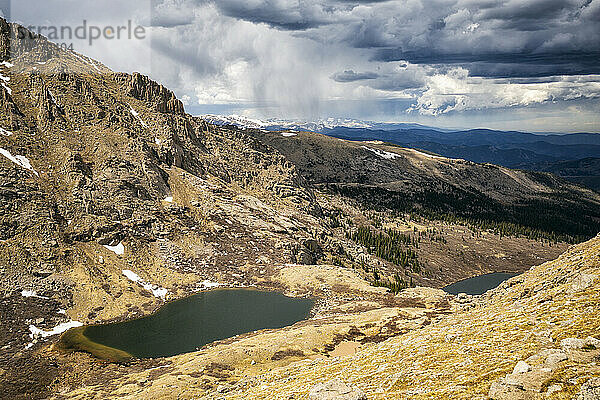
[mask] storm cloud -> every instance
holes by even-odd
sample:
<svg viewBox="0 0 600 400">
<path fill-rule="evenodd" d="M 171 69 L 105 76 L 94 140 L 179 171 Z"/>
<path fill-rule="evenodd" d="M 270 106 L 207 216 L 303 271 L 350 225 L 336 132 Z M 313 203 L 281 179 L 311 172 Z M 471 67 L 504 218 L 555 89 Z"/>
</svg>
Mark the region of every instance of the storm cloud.
<svg viewBox="0 0 600 400">
<path fill-rule="evenodd" d="M 73 9 L 71 0 L 50 0 L 42 7 L 26 6 L 27 0 L 9 2 L 18 5 L 20 19 L 34 22 L 42 18 L 57 23 L 67 21 L 74 23 L 92 15 L 117 20 L 132 18 L 147 27 L 152 41 L 146 43 L 151 55 L 149 63 L 134 63 L 144 49 L 142 45 L 124 42 L 80 50 L 119 70 L 137 69 L 173 88 L 191 107 L 209 105 L 232 105 L 253 116 L 313 118 L 326 117 L 350 104 L 347 117 L 368 117 L 359 110 L 386 110 L 377 118 L 389 120 L 416 120 L 432 117 L 464 121 L 487 110 L 489 118 L 510 114 L 535 120 L 537 129 L 549 129 L 536 113 L 552 104 L 578 110 L 572 124 L 588 131 L 597 118 L 592 111 L 600 104 L 600 0 L 147 0 L 121 6 L 101 7 L 93 2 L 83 2 Z"/>
<path fill-rule="evenodd" d="M 599 65 L 598 60 L 600 44 L 600 6 L 598 0 L 502 0 L 480 1 L 462 0 L 349 1 L 254 0 L 249 2 L 236 0 L 221 0 L 214 3 L 224 15 L 254 23 L 266 24 L 274 28 L 288 30 L 317 41 L 373 50 L 373 61 L 405 61 L 421 64 L 458 64 L 479 76 L 542 76 L 598 73 Z M 500 69 L 494 64 L 503 64 Z"/>
</svg>

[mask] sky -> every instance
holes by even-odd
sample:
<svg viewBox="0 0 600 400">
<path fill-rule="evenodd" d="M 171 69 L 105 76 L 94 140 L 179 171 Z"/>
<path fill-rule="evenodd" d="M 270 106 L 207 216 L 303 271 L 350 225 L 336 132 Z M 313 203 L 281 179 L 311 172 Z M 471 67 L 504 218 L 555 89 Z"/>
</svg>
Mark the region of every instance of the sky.
<svg viewBox="0 0 600 400">
<path fill-rule="evenodd" d="M 58 43 L 72 44 L 75 50 L 99 60 L 114 70 L 144 73 L 173 90 L 191 113 L 242 114 L 250 117 L 312 120 L 331 117 L 419 123 L 438 127 L 513 129 L 540 132 L 600 132 L 600 0 L 165 0 L 97 1 L 79 0 L 0 0 L 0 7 L 9 19 L 26 25 L 79 26 L 83 22 L 101 28 L 131 23 L 144 28 L 145 38 L 97 39 L 90 45 L 89 39 L 65 38 L 52 39 Z"/>
</svg>

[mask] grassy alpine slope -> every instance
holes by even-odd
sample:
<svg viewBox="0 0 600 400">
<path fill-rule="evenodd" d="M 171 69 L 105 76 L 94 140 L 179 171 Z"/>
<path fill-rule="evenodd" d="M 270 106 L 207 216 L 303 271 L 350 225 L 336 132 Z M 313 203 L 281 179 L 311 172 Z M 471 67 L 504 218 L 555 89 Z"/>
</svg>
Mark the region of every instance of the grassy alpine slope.
<svg viewBox="0 0 600 400">
<path fill-rule="evenodd" d="M 489 397 L 497 399 L 574 399 L 585 383 L 600 375 L 597 359 L 600 355 L 600 313 L 600 236 L 573 247 L 555 261 L 548 262 L 506 282 L 469 307 L 444 317 L 429 325 L 367 348 L 353 356 L 325 361 L 296 363 L 239 383 L 228 398 L 303 398 L 317 384 L 336 377 L 363 390 L 369 399 L 411 398 L 418 399 L 484 399 Z M 528 371 L 513 374 L 513 369 L 522 360 L 529 365 Z M 568 338 L 585 339 L 590 336 L 596 339 L 587 344 L 574 342 Z M 561 388 L 547 397 L 548 389 L 554 385 Z"/>
</svg>

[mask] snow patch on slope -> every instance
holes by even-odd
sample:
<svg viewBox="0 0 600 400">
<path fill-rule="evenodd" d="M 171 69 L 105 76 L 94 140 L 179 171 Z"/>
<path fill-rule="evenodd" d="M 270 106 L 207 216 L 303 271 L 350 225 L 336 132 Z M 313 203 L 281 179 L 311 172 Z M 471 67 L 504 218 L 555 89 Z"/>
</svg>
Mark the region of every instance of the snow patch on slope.
<svg viewBox="0 0 600 400">
<path fill-rule="evenodd" d="M 401 155 L 394 153 L 372 148 L 365 146 L 361 146 L 362 148 L 372 152 L 381 157 L 385 159 L 393 159 L 401 157 Z"/>
<path fill-rule="evenodd" d="M 147 128 L 148 126 L 141 118 L 139 115 L 139 113 L 130 106 L 130 111 L 133 116 L 138 120 L 143 127 Z"/>
<path fill-rule="evenodd" d="M 130 280 L 141 285 L 145 289 L 151 292 L 155 297 L 160 298 L 164 300 L 168 292 L 167 288 L 163 288 L 156 285 L 145 282 L 139 275 L 130 270 L 122 270 L 123 275 L 124 275 Z"/>
<path fill-rule="evenodd" d="M 0 83 L 3 88 L 10 94 L 8 95 L 12 95 L 12 90 L 7 84 L 10 80 L 10 78 L 5 76 L 0 73 Z"/>
<path fill-rule="evenodd" d="M 22 289 L 21 294 L 24 297 L 32 297 L 44 299 L 48 299 L 48 297 L 44 296 L 37 295 L 37 291 L 23 290 Z"/>
<path fill-rule="evenodd" d="M 32 339 L 40 337 L 43 338 L 54 335 L 61 334 L 69 329 L 74 327 L 78 327 L 84 325 L 80 322 L 75 320 L 63 323 L 58 325 L 49 331 L 45 331 L 36 327 L 33 325 L 29 325 L 29 329 L 31 333 L 29 335 Z"/>
<path fill-rule="evenodd" d="M 48 89 L 48 92 L 50 96 L 52 101 L 58 108 L 62 108 L 58 102 L 57 101 L 55 97 L 52 92 Z"/>
<path fill-rule="evenodd" d="M 2 128 L 0 128 L 0 134 L 6 136 L 11 136 L 13 133 L 9 131 Z"/>
<path fill-rule="evenodd" d="M 20 166 L 25 169 L 32 171 L 36 176 L 39 176 L 38 172 L 33 169 L 30 162 L 25 156 L 17 155 L 13 156 L 8 150 L 1 148 L 0 149 L 0 153 L 14 163 Z"/>
<path fill-rule="evenodd" d="M 198 282 L 196 285 L 196 290 L 202 290 L 211 289 L 217 287 L 219 287 L 221 284 L 217 282 L 213 282 L 209 280 L 205 280 L 201 282 Z"/>
<path fill-rule="evenodd" d="M 107 249 L 115 253 L 115 254 L 120 255 L 124 254 L 124 247 L 121 241 L 116 246 L 104 245 L 103 246 Z"/>
</svg>

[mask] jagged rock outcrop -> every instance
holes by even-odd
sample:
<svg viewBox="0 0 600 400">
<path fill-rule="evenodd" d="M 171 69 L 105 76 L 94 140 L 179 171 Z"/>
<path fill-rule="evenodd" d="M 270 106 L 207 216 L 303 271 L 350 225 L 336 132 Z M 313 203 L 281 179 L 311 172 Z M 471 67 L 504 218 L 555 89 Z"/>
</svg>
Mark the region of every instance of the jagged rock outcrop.
<svg viewBox="0 0 600 400">
<path fill-rule="evenodd" d="M 23 57 L 31 60 L 35 60 L 40 62 L 59 56 L 61 52 L 60 48 L 50 42 L 43 36 L 31 32 L 21 25 L 13 23 L 9 23 L 4 19 L 0 17 L 0 61 L 15 61 Z"/>
<path fill-rule="evenodd" d="M 10 58 L 10 26 L 8 22 L 4 19 L 0 17 L 0 58 L 3 62 Z"/>
<path fill-rule="evenodd" d="M 135 98 L 150 103 L 154 106 L 156 111 L 164 113 L 180 114 L 184 114 L 184 107 L 182 102 L 178 99 L 176 97 L 174 93 L 163 86 L 151 80 L 146 76 L 134 72 L 129 78 L 129 94 Z"/>
<path fill-rule="evenodd" d="M 173 239 L 190 230 L 197 232 L 199 241 L 205 240 L 213 218 L 220 220 L 218 204 L 245 193 L 261 197 L 270 208 L 283 202 L 293 210 L 319 210 L 314 196 L 284 157 L 243 132 L 223 131 L 185 113 L 183 105 L 170 90 L 140 74 L 113 73 L 99 63 L 76 53 L 64 50 L 41 38 L 22 43 L 10 35 L 23 28 L 0 19 L 0 53 L 8 62 L 1 64 L 0 109 L 5 111 L 0 116 L 0 147 L 5 152 L 0 157 L 0 201 L 3 206 L 1 225 L 0 263 L 7 266 L 0 280 L 0 293 L 11 293 L 23 287 L 42 291 L 45 286 L 42 274 L 33 275 L 31 265 L 39 264 L 42 253 L 35 244 L 54 239 L 58 245 L 52 261 L 57 274 L 72 275 L 74 260 L 98 260 L 97 249 L 123 241 L 134 247 L 146 248 L 159 239 Z M 106 258 L 104 264 L 88 277 L 108 275 Z M 12 254 L 19 245 L 27 255 L 14 261 Z M 209 207 L 199 203 L 203 196 L 215 196 Z M 165 199 L 173 199 L 175 191 L 178 204 L 169 206 Z M 24 235 L 32 243 L 23 245 Z M 277 187 L 288 187 L 285 194 Z"/>
</svg>

